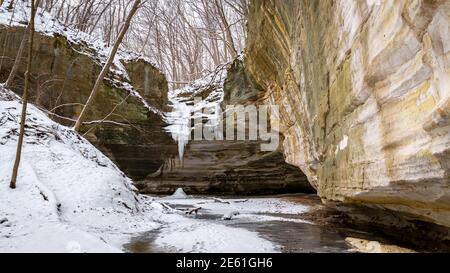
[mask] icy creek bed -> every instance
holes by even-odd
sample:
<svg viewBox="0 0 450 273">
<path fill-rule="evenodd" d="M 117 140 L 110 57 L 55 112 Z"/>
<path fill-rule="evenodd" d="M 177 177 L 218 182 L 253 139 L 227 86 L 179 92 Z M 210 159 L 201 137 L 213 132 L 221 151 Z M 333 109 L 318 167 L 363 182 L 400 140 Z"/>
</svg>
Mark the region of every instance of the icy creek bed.
<svg viewBox="0 0 450 273">
<path fill-rule="evenodd" d="M 186 218 L 196 222 L 198 226 L 197 230 L 179 228 L 175 222 L 133 237 L 130 242 L 124 245 L 124 251 L 129 252 L 149 253 L 156 252 L 205 252 L 209 251 L 218 252 L 217 249 L 221 249 L 227 252 L 316 252 L 324 253 L 329 252 L 349 252 L 350 248 L 344 237 L 335 230 L 303 220 L 301 215 L 309 210 L 309 206 L 300 202 L 291 202 L 283 197 L 251 198 L 229 198 L 201 197 L 184 197 L 177 195 L 172 197 L 158 198 L 153 200 L 174 214 L 184 214 Z M 267 243 L 260 241 L 252 241 L 250 234 L 255 233 Z M 235 233 L 225 233 L 227 229 L 234 229 Z M 197 208 L 201 208 L 195 213 Z"/>
</svg>

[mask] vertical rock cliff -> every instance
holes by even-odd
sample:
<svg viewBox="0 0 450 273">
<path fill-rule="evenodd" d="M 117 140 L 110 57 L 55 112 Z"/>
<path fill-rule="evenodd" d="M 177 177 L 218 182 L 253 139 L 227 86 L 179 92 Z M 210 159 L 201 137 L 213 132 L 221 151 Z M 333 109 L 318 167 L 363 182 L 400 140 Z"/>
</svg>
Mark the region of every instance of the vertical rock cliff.
<svg viewBox="0 0 450 273">
<path fill-rule="evenodd" d="M 247 71 L 263 89 L 260 96 L 269 103 L 279 105 L 282 111 L 280 121 L 284 138 L 283 147 L 287 162 L 301 168 L 324 202 L 352 207 L 360 206 L 385 212 L 381 215 L 394 214 L 413 221 L 433 223 L 442 227 L 450 227 L 450 1 L 444 0 L 379 1 L 373 0 L 361 1 L 333 0 L 327 1 L 305 0 L 293 1 L 253 0 L 251 6 L 245 64 Z M 368 221 L 376 222 L 391 221 L 387 225 L 402 225 L 403 221 L 377 217 L 375 213 L 365 215 Z"/>
</svg>

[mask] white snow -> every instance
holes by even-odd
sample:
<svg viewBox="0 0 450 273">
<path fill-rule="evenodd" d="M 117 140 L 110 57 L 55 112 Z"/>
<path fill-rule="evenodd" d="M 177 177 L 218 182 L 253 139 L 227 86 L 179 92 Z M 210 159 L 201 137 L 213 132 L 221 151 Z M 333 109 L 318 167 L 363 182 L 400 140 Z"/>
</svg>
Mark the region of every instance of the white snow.
<svg viewBox="0 0 450 273">
<path fill-rule="evenodd" d="M 174 252 L 208 252 L 204 249 L 214 249 L 214 252 L 225 253 L 236 252 L 237 248 L 239 253 L 254 252 L 272 253 L 279 251 L 279 246 L 252 237 L 251 232 L 241 229 L 224 226 L 230 221 L 250 222 L 254 223 L 275 221 L 304 223 L 313 224 L 309 222 L 301 219 L 281 217 L 284 215 L 296 215 L 304 213 L 308 211 L 309 207 L 296 203 L 273 198 L 231 199 L 207 198 L 197 198 L 181 199 L 167 197 L 163 198 L 155 198 L 155 202 L 166 204 L 173 207 L 180 206 L 190 206 L 200 208 L 199 214 L 222 215 L 223 225 L 219 224 L 217 221 L 213 222 L 197 221 L 193 218 L 190 223 L 187 221 L 179 221 L 179 215 L 174 215 L 171 223 L 168 227 L 161 230 L 161 235 L 156 239 L 155 243 L 161 247 L 168 249 Z M 271 216 L 277 214 L 281 216 Z"/>
<path fill-rule="evenodd" d="M 187 199 L 188 197 L 187 195 L 182 188 L 178 188 L 175 193 L 171 196 L 168 198 L 173 199 Z"/>
<path fill-rule="evenodd" d="M 121 252 L 120 245 L 106 244 L 107 238 L 102 238 L 102 234 L 107 233 L 111 235 L 138 232 L 158 227 L 144 211 L 129 179 L 123 175 L 112 162 L 85 140 L 81 138 L 71 130 L 55 123 L 33 106 L 29 104 L 26 135 L 17 188 L 11 191 L 9 185 L 17 141 L 18 121 L 22 105 L 16 101 L 0 101 L 0 197 L 0 216 L 8 219 L 7 226 L 3 224 L 0 229 L 0 251 L 17 252 L 65 252 L 70 243 L 78 242 L 82 252 Z"/>
<path fill-rule="evenodd" d="M 156 239 L 155 243 L 159 245 L 173 250 L 179 252 L 189 252 L 202 253 L 206 250 L 212 250 L 218 253 L 231 253 L 235 252 L 244 253 L 272 253 L 277 252 L 277 247 L 268 241 L 262 240 L 254 236 L 252 232 L 242 229 L 238 229 L 216 224 L 204 223 L 199 224 L 194 224 L 181 229 L 177 227 L 175 222 L 174 227 L 170 227 L 160 236 Z"/>
<path fill-rule="evenodd" d="M 32 105 L 29 105 L 26 134 L 17 188 L 12 190 L 9 185 L 17 141 L 21 105 L 9 91 L 0 88 L 1 99 L 9 98 L 13 101 L 0 101 L 0 220 L 0 252 L 122 252 L 124 244 L 138 234 L 159 228 L 166 227 L 155 242 L 165 247 L 185 252 L 276 252 L 276 246 L 268 241 L 259 237 L 257 233 L 238 228 L 233 228 L 218 224 L 212 225 L 206 222 L 170 212 L 157 202 L 148 197 L 136 195 L 130 180 L 107 158 L 93 146 L 70 129 L 53 122 L 42 112 Z"/>
<path fill-rule="evenodd" d="M 272 198 L 233 199 L 227 199 L 209 198 L 211 199 L 200 198 L 178 199 L 167 198 L 157 199 L 154 201 L 166 203 L 172 205 L 183 205 L 188 206 L 201 207 L 204 209 L 209 210 L 217 214 L 225 215 L 234 212 L 239 212 L 240 215 L 259 214 L 301 214 L 308 211 L 309 207 L 298 203 Z"/>
<path fill-rule="evenodd" d="M 278 246 L 270 242 L 254 236 L 254 233 L 243 229 L 226 226 L 225 220 L 223 224 L 191 218 L 191 219 L 180 221 L 181 215 L 173 214 L 169 218 L 167 215 L 165 221 L 169 223 L 161 232 L 160 236 L 155 241 L 156 244 L 173 252 L 190 252 L 201 253 L 211 251 L 218 253 L 230 253 L 234 252 L 243 253 L 272 253 L 280 251 Z M 205 210 L 208 210 L 215 214 L 232 215 L 232 219 L 239 217 L 247 217 L 253 221 L 283 221 L 278 217 L 273 217 L 262 215 L 258 216 L 255 214 L 266 212 L 281 212 L 285 213 L 300 212 L 305 212 L 307 208 L 300 205 L 297 206 L 293 203 L 267 198 L 247 200 L 247 201 L 236 199 L 226 199 L 231 204 L 215 202 L 213 199 L 201 198 L 178 199 L 167 197 L 165 198 L 155 198 L 155 202 L 168 204 L 172 206 L 179 205 L 201 207 L 200 213 Z M 293 208 L 288 208 L 289 205 L 293 205 Z"/>
<path fill-rule="evenodd" d="M 234 217 L 240 215 L 240 213 L 236 211 L 232 211 L 228 212 L 225 214 L 224 215 L 222 218 L 224 220 L 232 220 L 233 218 Z"/>
<path fill-rule="evenodd" d="M 335 153 L 337 155 L 339 151 L 344 151 L 348 146 L 349 137 L 346 135 L 345 134 L 343 138 L 337 147 Z"/>
</svg>

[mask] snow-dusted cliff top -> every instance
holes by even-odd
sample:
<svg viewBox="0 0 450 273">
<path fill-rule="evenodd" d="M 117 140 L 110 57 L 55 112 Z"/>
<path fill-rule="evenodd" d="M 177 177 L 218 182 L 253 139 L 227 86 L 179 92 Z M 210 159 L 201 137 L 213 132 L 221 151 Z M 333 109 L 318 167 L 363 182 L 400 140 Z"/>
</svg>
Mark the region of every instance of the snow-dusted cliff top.
<svg viewBox="0 0 450 273">
<path fill-rule="evenodd" d="M 75 29 L 65 26 L 57 20 L 51 14 L 39 8 L 35 21 L 35 27 L 37 32 L 50 37 L 61 36 L 65 38 L 69 43 L 74 51 L 89 57 L 101 66 L 105 64 L 110 54 L 112 48 L 97 37 Z M 120 48 L 115 57 L 114 62 L 110 69 L 111 73 L 108 79 L 111 84 L 121 89 L 128 90 L 134 96 L 138 97 L 149 110 L 154 113 L 162 116 L 164 114 L 155 107 L 149 104 L 130 83 L 130 77 L 124 65 L 125 63 L 132 62 L 142 61 L 156 68 L 156 65 L 148 58 Z M 30 9 L 28 1 L 15 1 L 16 9 L 10 10 L 7 8 L 11 0 L 6 0 L 0 8 L 0 25 L 26 28 L 30 17 Z"/>
</svg>

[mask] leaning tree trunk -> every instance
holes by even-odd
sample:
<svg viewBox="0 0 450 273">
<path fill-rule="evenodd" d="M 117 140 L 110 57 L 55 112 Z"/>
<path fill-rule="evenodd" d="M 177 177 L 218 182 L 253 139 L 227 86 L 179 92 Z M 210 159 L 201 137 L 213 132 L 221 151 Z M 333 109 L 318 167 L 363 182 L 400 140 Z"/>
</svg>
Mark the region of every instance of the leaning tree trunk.
<svg viewBox="0 0 450 273">
<path fill-rule="evenodd" d="M 31 16 L 29 24 L 29 40 L 28 57 L 28 61 L 26 70 L 25 74 L 25 78 L 22 107 L 20 129 L 18 143 L 17 147 L 15 163 L 14 162 L 13 172 L 10 184 L 11 188 L 15 190 L 21 157 L 24 136 L 26 117 L 28 99 L 29 79 L 30 70 L 31 69 L 33 45 L 35 26 L 34 24 L 37 7 L 35 4 L 34 0 L 31 0 Z M 18 55 L 17 58 L 21 58 Z"/>
<path fill-rule="evenodd" d="M 233 60 L 237 57 L 238 53 L 236 49 L 236 48 L 230 26 L 226 17 L 225 12 L 221 2 L 220 4 L 218 0 L 215 0 L 214 3 L 215 3 L 217 12 L 222 23 L 225 34 L 226 35 L 226 39 L 224 39 L 225 44 L 229 49 L 231 52 Z"/>
<path fill-rule="evenodd" d="M 113 47 L 109 57 L 100 74 L 98 77 L 89 97 L 88 100 L 83 108 L 81 113 L 76 122 L 74 128 L 75 131 L 79 132 L 84 119 L 88 111 L 92 105 L 95 98 L 105 77 L 109 71 L 119 47 L 124 37 L 130 26 L 131 21 L 133 17 L 137 11 L 139 7 L 141 0 L 136 0 L 126 20 L 116 41 Z"/>
</svg>

